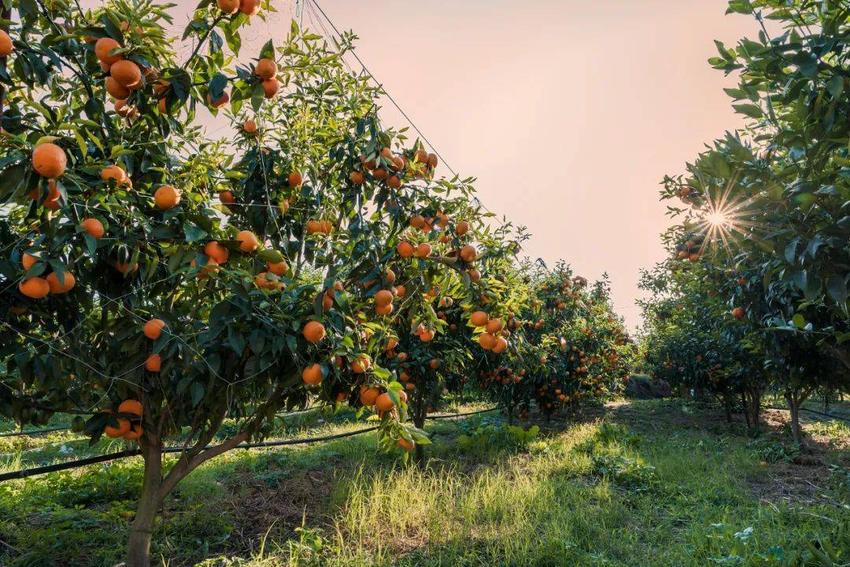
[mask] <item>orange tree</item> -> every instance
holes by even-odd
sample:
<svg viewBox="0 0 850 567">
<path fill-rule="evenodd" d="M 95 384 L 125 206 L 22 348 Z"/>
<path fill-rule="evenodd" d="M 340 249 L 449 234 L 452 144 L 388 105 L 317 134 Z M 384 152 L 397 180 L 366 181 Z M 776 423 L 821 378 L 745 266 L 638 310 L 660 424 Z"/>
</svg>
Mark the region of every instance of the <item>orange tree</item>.
<svg viewBox="0 0 850 567">
<path fill-rule="evenodd" d="M 644 365 L 652 375 L 664 379 L 681 391 L 692 391 L 697 398 L 714 397 L 724 406 L 727 420 L 731 421 L 733 411 L 741 406 L 750 429 L 757 430 L 762 396 L 769 383 L 770 372 L 765 367 L 766 330 L 740 306 L 747 303 L 740 297 L 754 288 L 749 274 L 733 273 L 702 256 L 697 263 L 690 260 L 691 252 L 682 254 L 699 236 L 678 234 L 667 234 L 669 240 L 681 242 L 671 250 L 670 258 L 653 269 L 642 273 L 640 287 L 650 293 L 649 299 L 641 302 L 644 319 L 642 338 L 645 354 Z"/>
<path fill-rule="evenodd" d="M 589 289 L 584 278 L 574 277 L 569 267 L 560 261 L 551 271 L 540 264 L 523 266 L 525 289 L 519 292 L 523 299 L 513 324 L 516 347 L 511 358 L 479 372 L 483 391 L 504 406 L 511 417 L 517 408 L 524 417 L 533 401 L 547 418 L 560 409 L 577 407 L 580 401 L 599 401 L 620 391 L 629 367 L 631 345 L 620 320 L 613 314 L 606 283 L 601 281 Z"/>
<path fill-rule="evenodd" d="M 717 42 L 718 56 L 709 60 L 714 68 L 739 75 L 738 87 L 725 90 L 734 100 L 733 108 L 749 121 L 745 132 L 726 135 L 690 165 L 687 177 L 665 179 L 665 198 L 677 196 L 685 201 L 692 216 L 715 219 L 723 230 L 715 230 L 710 240 L 732 242 L 727 258 L 741 271 L 757 274 L 763 300 L 756 303 L 768 306 L 758 321 L 778 333 L 779 342 L 805 344 L 812 355 L 827 354 L 846 367 L 850 366 L 848 350 L 848 252 L 846 244 L 850 229 L 846 206 L 850 190 L 846 173 L 850 132 L 847 101 L 850 96 L 844 62 L 848 45 L 846 7 L 841 3 L 779 2 L 730 0 L 729 12 L 751 15 L 761 29 L 757 37 L 741 39 L 733 48 Z M 801 376 L 792 378 L 783 370 L 784 393 L 794 416 L 802 400 L 819 387 L 846 391 L 850 385 L 830 372 L 817 372 L 811 379 Z M 770 366 L 783 368 L 789 344 L 778 346 Z M 784 33 L 773 35 L 763 22 L 768 19 Z"/>
<path fill-rule="evenodd" d="M 0 190 L 6 222 L 1 226 L 0 295 L 3 376 L 0 382 L 0 412 L 21 422 L 41 422 L 57 410 L 88 416 L 82 427 L 94 440 L 103 434 L 138 442 L 144 459 L 143 483 L 128 546 L 128 565 L 149 565 L 152 528 L 158 507 L 180 480 L 205 461 L 269 431 L 274 414 L 315 397 L 328 402 L 358 399 L 380 417 L 382 447 L 428 442 L 421 430 L 407 425 L 404 387 L 379 359 L 399 327 L 373 313 L 376 304 L 387 305 L 388 277 L 396 246 L 412 215 L 459 213 L 447 223 L 475 222 L 475 211 L 462 206 L 472 192 L 468 182 L 432 180 L 436 159 L 417 145 L 406 149 L 403 136 L 382 128 L 375 115 L 378 90 L 345 69 L 342 58 L 352 39 L 346 35 L 339 50 L 331 50 L 319 37 L 294 28 L 280 47 L 268 42 L 259 53 L 240 54 L 240 30 L 265 7 L 253 0 L 201 3 L 183 36 L 195 44 L 189 57 L 179 63 L 163 30 L 168 11 L 142 2 L 115 1 L 88 13 L 69 5 L 21 3 L 0 39 L 3 135 L 0 144 Z M 417 299 L 402 320 L 417 322 L 432 338 L 445 332 L 445 324 L 419 300 L 421 291 L 438 282 L 450 293 L 476 280 L 473 241 L 450 237 L 443 252 L 421 258 L 428 267 L 421 275 L 401 269 Z M 238 132 L 234 143 L 211 141 L 197 125 L 198 114 L 223 113 Z M 234 434 L 211 445 L 224 419 L 235 420 Z M 176 459 L 164 463 L 161 452 L 170 438 L 182 448 Z"/>
</svg>

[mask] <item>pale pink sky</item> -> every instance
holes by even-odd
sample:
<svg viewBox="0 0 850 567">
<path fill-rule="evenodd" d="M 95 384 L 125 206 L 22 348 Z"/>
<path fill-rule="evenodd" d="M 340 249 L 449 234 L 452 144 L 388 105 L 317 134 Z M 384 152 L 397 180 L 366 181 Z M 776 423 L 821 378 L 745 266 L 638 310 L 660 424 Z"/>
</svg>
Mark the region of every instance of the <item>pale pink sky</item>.
<svg viewBox="0 0 850 567">
<path fill-rule="evenodd" d="M 533 235 L 525 251 L 550 263 L 563 257 L 583 276 L 594 279 L 607 270 L 612 281 L 615 306 L 630 326 L 637 325 L 638 270 L 663 259 L 659 233 L 669 224 L 657 196 L 658 184 L 664 173 L 677 173 L 712 139 L 742 124 L 731 111 L 729 98 L 720 90 L 734 82 L 708 66 L 706 59 L 716 54 L 713 38 L 731 44 L 744 35 L 756 35 L 755 21 L 743 16 L 725 16 L 725 0 L 318 0 L 339 29 L 353 29 L 360 38 L 356 52 L 457 172 L 478 177 L 478 196 L 489 209 L 527 227 Z M 255 37 L 242 48 L 245 59 L 269 37 L 286 35 L 295 0 L 272 0 L 279 13 L 250 27 Z M 383 109 L 386 123 L 402 126 L 404 120 L 388 102 Z M 178 0 L 184 15 L 174 20 L 180 30 L 194 1 Z M 303 10 L 302 24 L 318 30 L 311 10 Z"/>
</svg>

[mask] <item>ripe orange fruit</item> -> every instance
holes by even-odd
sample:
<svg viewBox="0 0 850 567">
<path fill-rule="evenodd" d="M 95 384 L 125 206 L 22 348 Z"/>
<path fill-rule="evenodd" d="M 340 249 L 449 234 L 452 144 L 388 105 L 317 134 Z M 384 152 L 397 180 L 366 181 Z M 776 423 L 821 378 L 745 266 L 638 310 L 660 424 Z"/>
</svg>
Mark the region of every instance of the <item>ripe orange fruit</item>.
<svg viewBox="0 0 850 567">
<path fill-rule="evenodd" d="M 745 310 L 741 307 L 736 307 L 731 310 L 731 312 L 732 316 L 737 319 L 740 320 L 744 318 L 745 314 Z"/>
<path fill-rule="evenodd" d="M 39 258 L 35 256 L 25 252 L 22 256 L 22 265 L 25 271 L 27 271 L 34 265 L 39 261 Z"/>
<path fill-rule="evenodd" d="M 242 252 L 249 253 L 254 251 L 259 247 L 259 242 L 256 236 L 253 232 L 246 230 L 242 230 L 236 235 L 236 240 L 240 242 L 239 248 Z"/>
<path fill-rule="evenodd" d="M 391 284 L 395 282 L 396 278 L 396 276 L 393 270 L 388 268 L 384 273 L 384 277 L 387 282 Z"/>
<path fill-rule="evenodd" d="M 52 178 L 60 177 L 65 171 L 67 164 L 67 157 L 63 149 L 54 143 L 47 142 L 37 145 L 32 154 L 32 162 L 33 168 L 41 177 Z"/>
<path fill-rule="evenodd" d="M 268 271 L 278 276 L 282 276 L 290 269 L 285 261 L 274 263 L 268 262 L 267 267 Z"/>
<path fill-rule="evenodd" d="M 130 431 L 130 421 L 126 419 L 122 418 L 117 419 L 118 426 L 106 425 L 104 431 L 105 435 L 110 438 L 117 438 L 122 437 Z"/>
<path fill-rule="evenodd" d="M 413 450 L 415 446 L 414 442 L 403 438 L 399 438 L 397 443 L 399 447 L 403 449 L 408 452 Z"/>
<path fill-rule="evenodd" d="M 204 253 L 218 264 L 223 264 L 227 262 L 229 258 L 229 249 L 221 245 L 216 241 L 208 241 L 204 247 Z"/>
<path fill-rule="evenodd" d="M 275 60 L 268 58 L 263 58 L 258 61 L 255 70 L 255 74 L 262 79 L 267 80 L 273 78 L 277 72 L 277 66 Z"/>
<path fill-rule="evenodd" d="M 19 291 L 27 297 L 34 299 L 41 299 L 47 296 L 50 292 L 50 287 L 48 283 L 44 278 L 38 277 L 33 277 L 25 279 L 19 283 Z"/>
<path fill-rule="evenodd" d="M 406 258 L 412 257 L 414 253 L 414 249 L 411 243 L 405 241 L 401 241 L 397 246 L 397 251 L 401 257 Z"/>
<path fill-rule="evenodd" d="M 479 345 L 486 350 L 492 350 L 496 343 L 496 338 L 491 334 L 484 332 L 479 337 Z"/>
<path fill-rule="evenodd" d="M 366 372 L 371 366 L 371 362 L 368 356 L 364 354 L 358 356 L 351 362 L 350 367 L 353 373 L 358 374 L 362 374 Z"/>
<path fill-rule="evenodd" d="M 387 186 L 393 189 L 399 189 L 401 186 L 401 182 L 398 176 L 392 175 L 394 176 L 390 176 L 387 180 Z"/>
<path fill-rule="evenodd" d="M 472 245 L 466 245 L 461 248 L 460 253 L 460 257 L 466 262 L 472 262 L 476 259 L 477 255 L 477 251 Z"/>
<path fill-rule="evenodd" d="M 481 276 L 480 272 L 476 269 L 469 269 L 468 272 L 467 272 L 472 282 L 476 282 L 480 281 Z"/>
<path fill-rule="evenodd" d="M 159 338 L 166 324 L 163 320 L 156 318 L 146 321 L 143 327 L 143 332 L 146 337 L 151 340 L 155 340 Z"/>
<path fill-rule="evenodd" d="M 359 171 L 353 171 L 350 175 L 350 181 L 356 185 L 360 185 L 364 183 L 365 179 L 363 173 Z"/>
<path fill-rule="evenodd" d="M 502 320 L 497 318 L 489 320 L 486 325 L 487 332 L 494 335 L 498 333 L 502 330 L 504 326 Z"/>
<path fill-rule="evenodd" d="M 227 14 L 234 14 L 239 10 L 240 6 L 240 0 L 217 0 L 217 5 L 219 9 L 223 12 Z"/>
<path fill-rule="evenodd" d="M 228 103 L 230 99 L 228 92 L 223 92 L 221 96 L 217 99 L 213 100 L 209 94 L 207 96 L 207 101 L 209 105 L 216 109 L 220 108 Z"/>
<path fill-rule="evenodd" d="M 388 175 L 387 170 L 383 168 L 377 168 L 372 171 L 372 175 L 376 180 L 381 181 L 387 179 Z"/>
<path fill-rule="evenodd" d="M 95 44 L 95 55 L 99 61 L 110 66 L 118 61 L 122 60 L 123 56 L 119 54 L 110 54 L 110 52 L 121 47 L 117 41 L 108 37 L 98 38 Z"/>
<path fill-rule="evenodd" d="M 117 115 L 124 117 L 133 117 L 138 112 L 134 107 L 129 105 L 125 99 L 117 99 L 114 103 L 114 108 Z"/>
<path fill-rule="evenodd" d="M 324 337 L 326 333 L 324 325 L 317 321 L 310 321 L 305 324 L 302 333 L 305 339 L 309 342 L 314 344 L 320 342 Z"/>
<path fill-rule="evenodd" d="M 389 351 L 394 349 L 398 344 L 398 340 L 394 337 L 390 337 L 387 342 L 384 348 L 385 351 Z"/>
<path fill-rule="evenodd" d="M 119 165 L 109 165 L 102 169 L 100 176 L 103 181 L 108 182 L 112 179 L 117 186 L 125 185 L 131 185 L 130 181 L 125 171 Z"/>
<path fill-rule="evenodd" d="M 375 309 L 376 314 L 384 316 L 389 315 L 394 311 L 394 307 L 392 303 L 389 303 L 384 305 L 377 305 Z"/>
<path fill-rule="evenodd" d="M 207 256 L 207 261 L 200 269 L 197 276 L 198 280 L 204 280 L 208 279 L 218 271 L 219 267 L 219 263 L 213 259 Z M 196 260 L 192 259 L 190 266 L 194 269 L 197 265 Z"/>
<path fill-rule="evenodd" d="M 489 317 L 487 313 L 483 311 L 476 311 L 471 314 L 470 318 L 470 322 L 476 327 L 481 327 L 486 326 L 489 320 Z"/>
<path fill-rule="evenodd" d="M 76 282 L 74 275 L 70 272 L 66 271 L 63 274 L 62 282 L 59 277 L 55 272 L 51 272 L 46 278 L 51 294 L 61 294 L 66 293 L 74 287 Z"/>
<path fill-rule="evenodd" d="M 232 191 L 227 190 L 219 192 L 218 196 L 220 201 L 224 204 L 235 204 L 235 198 Z"/>
<path fill-rule="evenodd" d="M 498 354 L 503 352 L 507 349 L 508 345 L 507 340 L 503 337 L 497 337 L 493 346 L 492 349 L 493 352 Z"/>
<path fill-rule="evenodd" d="M 177 189 L 169 185 L 163 185 L 156 190 L 154 194 L 154 199 L 157 207 L 162 210 L 168 210 L 177 206 L 181 200 L 181 194 Z"/>
<path fill-rule="evenodd" d="M 427 243 L 422 243 L 417 246 L 416 252 L 416 256 L 420 258 L 426 258 L 430 256 L 432 249 L 431 245 Z"/>
<path fill-rule="evenodd" d="M 137 271 L 139 267 L 138 263 L 130 265 L 129 263 L 125 262 L 116 262 L 112 265 L 115 269 L 126 276 L 128 273 Z"/>
<path fill-rule="evenodd" d="M 239 11 L 249 16 L 255 15 L 259 12 L 260 6 L 260 0 L 240 0 L 239 5 Z"/>
<path fill-rule="evenodd" d="M 263 88 L 265 98 L 269 99 L 275 96 L 279 88 L 279 82 L 275 77 L 262 81 L 262 90 Z"/>
<path fill-rule="evenodd" d="M 154 92 L 157 96 L 162 97 L 167 92 L 170 87 L 170 81 L 163 79 L 159 79 L 154 82 L 152 87 Z"/>
<path fill-rule="evenodd" d="M 290 173 L 288 177 L 288 183 L 290 187 L 300 187 L 303 181 L 301 173 L 296 170 Z"/>
<path fill-rule="evenodd" d="M 133 399 L 129 399 L 123 401 L 118 407 L 118 413 L 133 414 L 133 415 L 142 416 L 143 414 L 143 408 L 142 403 L 138 401 Z"/>
<path fill-rule="evenodd" d="M 376 305 L 381 306 L 391 304 L 394 298 L 393 294 L 388 290 L 382 290 L 384 289 L 378 291 L 375 295 L 374 300 Z"/>
<path fill-rule="evenodd" d="M 256 121 L 252 119 L 249 119 L 242 123 L 242 128 L 245 133 L 251 135 L 255 134 L 258 130 L 258 127 Z"/>
<path fill-rule="evenodd" d="M 365 406 L 372 406 L 375 404 L 376 400 L 381 393 L 379 389 L 372 387 L 362 386 L 360 392 L 359 398 L 361 403 Z"/>
<path fill-rule="evenodd" d="M 384 413 L 392 410 L 395 406 L 391 398 L 388 393 L 381 393 L 375 400 L 375 407 L 379 413 Z"/>
<path fill-rule="evenodd" d="M 430 329 L 424 329 L 419 333 L 419 337 L 422 342 L 428 342 L 432 341 L 435 335 L 434 331 Z"/>
<path fill-rule="evenodd" d="M 126 99 L 130 94 L 130 89 L 120 83 L 118 80 L 111 76 L 108 76 L 105 81 L 105 87 L 110 96 L 117 99 Z"/>
<path fill-rule="evenodd" d="M 122 435 L 125 440 L 138 440 L 143 434 L 143 427 L 139 424 L 131 424 L 130 430 L 126 434 Z"/>
<path fill-rule="evenodd" d="M 404 297 L 406 294 L 406 287 L 403 285 L 399 285 L 394 288 L 395 294 L 398 297 Z"/>
<path fill-rule="evenodd" d="M 421 215 L 413 215 L 409 221 L 409 225 L 412 227 L 421 229 L 425 226 L 426 222 L 425 218 Z"/>
<path fill-rule="evenodd" d="M 161 368 L 161 356 L 158 354 L 152 354 L 147 357 L 144 365 L 146 370 L 150 372 L 159 372 Z"/>
<path fill-rule="evenodd" d="M 127 88 L 133 90 L 142 87 L 142 75 L 139 67 L 135 62 L 124 59 L 113 63 L 110 68 L 110 76 L 115 79 L 118 83 Z"/>
<path fill-rule="evenodd" d="M 11 38 L 6 31 L 0 30 L 0 57 L 6 57 L 12 53 L 14 49 Z"/>
<path fill-rule="evenodd" d="M 428 153 L 427 161 L 428 165 L 432 168 L 436 168 L 438 164 L 438 159 L 436 155 L 432 153 L 430 153 L 429 155 Z"/>
<path fill-rule="evenodd" d="M 323 378 L 322 367 L 320 364 L 316 363 L 305 368 L 302 372 L 302 379 L 305 384 L 311 386 L 320 384 Z"/>
<path fill-rule="evenodd" d="M 430 360 L 429 364 L 430 368 L 435 370 L 439 368 L 441 366 L 441 362 L 438 358 L 434 358 Z"/>
<path fill-rule="evenodd" d="M 455 232 L 458 236 L 462 236 L 466 234 L 469 230 L 470 226 L 467 221 L 459 221 L 455 228 Z"/>
</svg>

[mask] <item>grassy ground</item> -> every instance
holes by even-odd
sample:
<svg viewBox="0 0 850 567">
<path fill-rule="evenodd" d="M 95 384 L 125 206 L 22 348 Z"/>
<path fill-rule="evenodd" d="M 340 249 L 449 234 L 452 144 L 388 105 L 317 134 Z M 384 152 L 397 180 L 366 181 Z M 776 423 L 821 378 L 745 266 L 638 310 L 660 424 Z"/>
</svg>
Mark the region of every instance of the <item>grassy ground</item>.
<svg viewBox="0 0 850 567">
<path fill-rule="evenodd" d="M 507 428 L 497 414 L 485 414 L 462 420 L 429 422 L 435 442 L 426 468 L 402 464 L 396 456 L 377 455 L 371 434 L 314 446 L 227 454 L 196 471 L 167 502 L 155 535 L 155 552 L 166 565 L 246 566 L 309 565 L 530 565 L 629 566 L 788 565 L 815 540 L 834 547 L 844 563 L 850 562 L 850 427 L 837 421 L 806 421 L 812 452 L 803 454 L 791 449 L 783 411 L 766 412 L 766 433 L 755 440 L 745 435 L 740 425 L 725 425 L 718 412 L 675 401 L 616 403 L 571 420 L 546 424 L 537 436 Z M 138 458 L 117 463 L 0 484 L 0 565 L 114 565 L 120 561 L 141 475 Z M 291 419 L 279 432 L 280 437 L 363 428 L 349 413 L 324 422 L 318 413 Z M 20 456 L 6 455 L 7 464 L 49 462 L 68 457 L 56 450 L 70 441 L 48 438 L 28 442 Z M 72 457 L 104 449 L 74 446 Z"/>
</svg>

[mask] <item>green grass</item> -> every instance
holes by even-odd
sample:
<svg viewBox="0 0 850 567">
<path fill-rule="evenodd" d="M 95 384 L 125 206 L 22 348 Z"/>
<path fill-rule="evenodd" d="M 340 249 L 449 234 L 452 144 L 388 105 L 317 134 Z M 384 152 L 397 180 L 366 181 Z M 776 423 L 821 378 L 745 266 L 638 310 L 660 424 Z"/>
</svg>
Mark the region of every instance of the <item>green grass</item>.
<svg viewBox="0 0 850 567">
<path fill-rule="evenodd" d="M 433 421 L 428 426 L 435 440 L 427 466 L 404 464 L 396 456 L 377 454 L 372 434 L 317 445 L 270 451 L 234 451 L 196 470 L 169 500 L 155 535 L 155 552 L 169 566 L 388 565 L 562 565 L 615 566 L 796 565 L 792 558 L 815 540 L 834 546 L 845 564 L 850 561 L 850 439 L 846 425 L 806 420 L 805 429 L 816 437 L 815 462 L 800 466 L 781 427 L 755 440 L 746 436 L 739 425 L 728 427 L 711 411 L 673 401 L 620 404 L 569 423 L 553 422 L 534 438 L 506 428 L 497 414 L 486 414 L 460 421 Z M 113 565 L 120 561 L 135 493 L 141 482 L 138 458 L 119 463 L 0 484 L 0 539 L 17 550 L 0 545 L 0 565 Z M 306 435 L 363 427 L 344 416 L 321 424 L 316 416 L 280 431 L 280 435 Z"/>
</svg>

